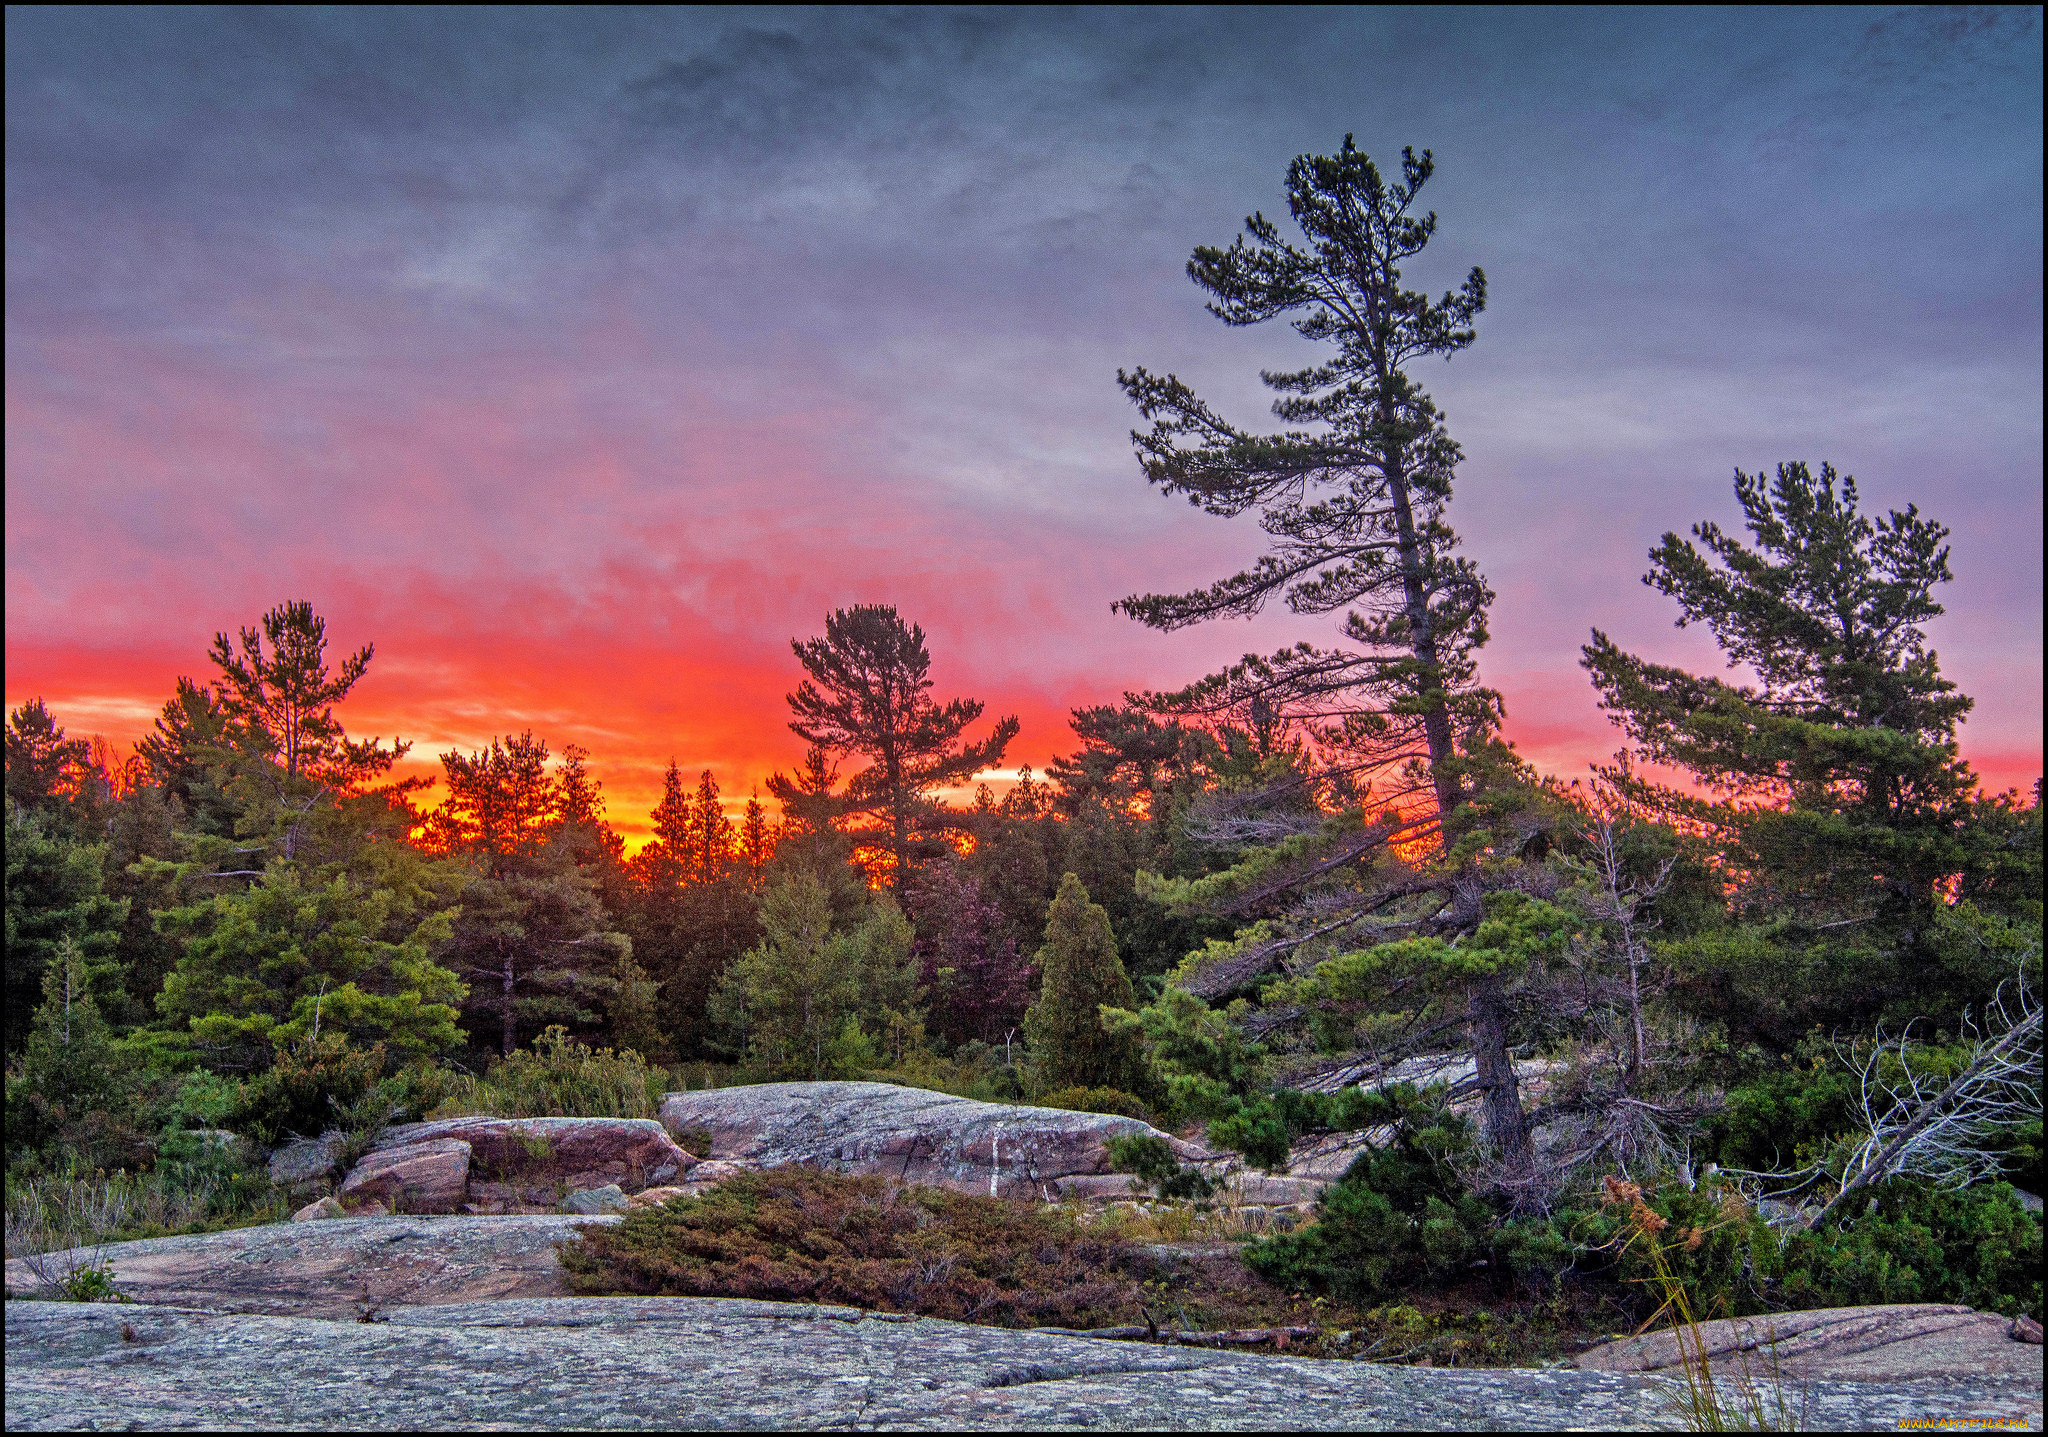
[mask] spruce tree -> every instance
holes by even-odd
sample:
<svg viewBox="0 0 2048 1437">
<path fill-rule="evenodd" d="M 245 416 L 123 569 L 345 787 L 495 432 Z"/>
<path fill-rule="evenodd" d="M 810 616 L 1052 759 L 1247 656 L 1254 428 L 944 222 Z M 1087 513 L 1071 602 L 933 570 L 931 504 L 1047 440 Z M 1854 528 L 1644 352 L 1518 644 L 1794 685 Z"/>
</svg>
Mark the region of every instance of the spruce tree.
<svg viewBox="0 0 2048 1437">
<path fill-rule="evenodd" d="M 734 846 L 733 826 L 720 805 L 718 786 L 707 768 L 702 773 L 688 812 L 685 834 L 685 882 L 700 886 L 713 883 L 725 875 L 732 862 Z"/>
<path fill-rule="evenodd" d="M 580 865 L 599 867 L 612 880 L 623 861 L 623 841 L 607 822 L 601 783 L 589 776 L 585 765 L 590 753 L 573 743 L 564 747 L 562 767 L 557 777 L 557 823 L 564 831 L 575 831 L 573 842 Z"/>
<path fill-rule="evenodd" d="M 920 1032 L 923 1014 L 909 923 L 887 897 L 871 903 L 854 921 L 835 920 L 833 896 L 818 876 L 789 869 L 769 881 L 761 900 L 762 941 L 729 966 L 714 997 L 713 1014 L 732 1042 L 763 1074 L 814 1080 L 851 1077 L 880 1063 L 884 1052 L 877 1040 L 893 1033 Z"/>
<path fill-rule="evenodd" d="M 1014 716 L 999 720 L 987 739 L 968 743 L 961 735 L 984 711 L 978 700 L 956 699 L 941 707 L 930 696 L 929 657 L 922 628 L 904 623 L 891 605 L 864 605 L 832 612 L 823 637 L 791 643 L 808 676 L 787 699 L 796 716 L 789 727 L 817 751 L 813 780 L 826 780 L 825 755 L 863 755 L 870 763 L 851 778 L 844 793 L 830 800 L 803 781 L 773 775 L 768 786 L 791 813 L 812 821 L 866 817 L 872 821 L 855 835 L 875 853 L 869 871 L 899 890 L 917 862 L 938 852 L 945 833 L 963 824 L 933 797 L 934 790 L 967 782 L 999 761 L 1020 727 Z"/>
<path fill-rule="evenodd" d="M 971 1041 L 1000 1045 L 1015 1032 L 1030 1002 L 1033 971 L 1021 956 L 1000 908 L 983 893 L 981 882 L 966 865 L 956 860 L 929 864 L 907 889 L 906 905 L 917 935 L 915 948 L 920 978 L 931 995 L 932 1031 L 955 1047 Z"/>
<path fill-rule="evenodd" d="M 651 814 L 656 836 L 628 863 L 634 878 L 650 895 L 661 898 L 671 897 L 684 881 L 689 870 L 691 804 L 676 762 L 672 759 L 664 773 L 663 796 Z"/>
<path fill-rule="evenodd" d="M 744 870 L 748 888 L 757 890 L 761 884 L 765 868 L 774 848 L 774 839 L 769 828 L 766 813 L 755 792 L 748 800 L 739 829 L 736 847 L 737 857 Z"/>
<path fill-rule="evenodd" d="M 36 1149 L 60 1143 L 89 1163 L 103 1159 L 110 1120 L 119 1118 L 132 1096 L 132 1085 L 118 1049 L 92 995 L 92 977 L 83 951 L 70 938 L 61 941 L 42 977 L 42 1003 L 29 1015 L 27 1039 L 19 1068 L 8 1073 L 6 1113 L 8 1147 Z"/>
<path fill-rule="evenodd" d="M 118 999 L 121 976 L 115 954 L 130 901 L 107 895 L 104 880 L 105 845 L 83 844 L 51 828 L 61 824 L 61 815 L 31 813 L 9 795 L 5 801 L 5 1051 L 10 1057 L 21 1051 L 38 997 L 62 947 L 71 944 L 87 983 L 104 998 Z"/>
<path fill-rule="evenodd" d="M 1045 1088 L 1074 1086 L 1130 1089 L 1137 1080 L 1136 1046 L 1127 1032 L 1106 1030 L 1100 1009 L 1133 1007 L 1133 988 L 1118 955 L 1106 910 L 1092 902 L 1078 875 L 1065 873 L 1048 912 L 1044 943 L 1035 960 L 1042 976 L 1039 999 L 1026 1014 L 1023 1026 Z"/>
</svg>

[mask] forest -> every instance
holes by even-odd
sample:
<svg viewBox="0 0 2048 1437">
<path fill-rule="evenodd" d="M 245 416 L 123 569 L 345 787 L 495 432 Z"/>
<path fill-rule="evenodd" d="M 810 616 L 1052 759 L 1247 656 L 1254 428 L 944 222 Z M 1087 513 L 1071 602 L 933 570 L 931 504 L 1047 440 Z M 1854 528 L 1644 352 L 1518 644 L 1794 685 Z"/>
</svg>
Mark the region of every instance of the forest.
<svg viewBox="0 0 2048 1437">
<path fill-rule="evenodd" d="M 1481 661 L 1493 592 L 1449 522 L 1460 449 L 1416 375 L 1475 343 L 1488 289 L 1480 268 L 1438 298 L 1404 287 L 1401 270 L 1432 241 L 1426 152 L 1386 175 L 1349 141 L 1286 174 L 1293 227 L 1255 214 L 1229 246 L 1196 248 L 1187 271 L 1226 326 L 1287 322 L 1318 351 L 1306 369 L 1262 374 L 1280 430 L 1239 429 L 1173 374 L 1122 371 L 1142 480 L 1215 516 L 1255 516 L 1268 544 L 1206 589 L 1126 598 L 1129 619 L 1164 631 L 1272 609 L 1333 617 L 1333 642 L 1255 654 L 1181 688 L 1073 710 L 1069 752 L 996 795 L 988 785 L 1020 727 L 935 688 L 922 618 L 880 601 L 838 609 L 793 644 L 789 766 L 733 816 L 712 775 L 667 769 L 651 842 L 628 858 L 583 750 L 526 730 L 441 755 L 438 779 L 394 776 L 407 746 L 350 734 L 342 715 L 377 653 L 332 654 L 314 603 L 287 600 L 201 651 L 131 758 L 71 733 L 40 698 L 6 717 L 6 1185 L 9 1234 L 32 1213 L 96 1208 L 117 1237 L 200 1230 L 288 1215 L 253 1151 L 299 1136 L 458 1113 L 644 1115 L 665 1088 L 859 1078 L 1005 1101 L 1137 1116 L 1277 1168 L 1305 1136 L 1377 1128 L 1386 1138 L 1323 1195 L 1313 1221 L 1251 1243 L 1245 1260 L 1279 1287 L 1385 1304 L 1452 1283 L 1510 1302 L 1619 1286 L 1657 1262 L 1731 1312 L 1916 1300 L 2041 1312 L 2041 792 L 1987 794 L 1957 745 L 1972 700 L 1943 675 L 1925 634 L 1950 574 L 1946 528 L 1918 508 L 1864 513 L 1854 479 L 1811 456 L 1735 477 L 1723 513 L 1673 515 L 1636 592 L 1586 622 L 1611 628 L 1624 602 L 1712 633 L 1729 668 L 1695 674 L 1625 650 L 1592 626 L 1582 662 L 1620 744 L 1612 762 L 1580 777 L 1538 773 L 1510 745 Z M 1383 1074 L 1430 1057 L 1437 1076 L 1385 1086 Z"/>
</svg>

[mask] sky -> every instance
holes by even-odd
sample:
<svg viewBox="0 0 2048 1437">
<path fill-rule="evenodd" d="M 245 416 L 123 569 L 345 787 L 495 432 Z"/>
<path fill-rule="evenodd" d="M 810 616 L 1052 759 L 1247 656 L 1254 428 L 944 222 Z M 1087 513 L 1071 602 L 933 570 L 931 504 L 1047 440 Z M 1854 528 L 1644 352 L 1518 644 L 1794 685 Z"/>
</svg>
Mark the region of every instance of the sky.
<svg viewBox="0 0 2048 1437">
<path fill-rule="evenodd" d="M 783 698 L 803 675 L 789 647 L 842 605 L 889 602 L 928 633 L 937 697 L 972 696 L 1024 724 L 1005 771 L 1073 749 L 1068 708 L 1189 682 L 1246 652 L 1333 638 L 1335 621 L 1273 612 L 1162 635 L 1110 611 L 1118 597 L 1201 587 L 1252 562 L 1261 534 L 1150 490 L 1132 456 L 1119 367 L 1176 373 L 1243 426 L 1269 424 L 1260 369 L 1302 367 L 1317 351 L 1281 323 L 1232 330 L 1208 315 L 1183 269 L 1194 245 L 1227 243 L 1253 209 L 1282 216 L 1288 161 L 1355 142 L 1392 171 L 1405 144 L 1434 152 L 1437 239 L 1406 276 L 1435 293 L 1483 265 L 1490 296 L 1471 349 L 1417 370 L 1465 451 L 1450 517 L 1498 595 L 1481 672 L 1508 700 L 1508 736 L 1545 772 L 1574 777 L 1619 746 L 1577 661 L 1592 626 L 1652 659 L 1716 671 L 1713 642 L 1639 581 L 1658 535 L 1706 519 L 1737 526 L 1732 474 L 1801 458 L 1855 475 L 1867 511 L 1914 505 L 1954 530 L 1947 613 L 1928 627 L 1945 672 L 1977 699 L 1962 746 L 1993 788 L 2031 785 L 2042 758 L 2042 37 L 2037 9 L 2002 9 L 319 10 L 9 7 L 6 12 L 6 703 L 42 696 L 67 730 L 131 744 L 211 643 L 286 599 L 312 600 L 337 655 L 374 641 L 375 662 L 339 713 L 353 735 L 404 736 L 417 763 L 518 730 L 589 749 L 616 824 L 637 847 L 668 762 L 713 773 L 730 805 L 802 756 Z"/>
</svg>

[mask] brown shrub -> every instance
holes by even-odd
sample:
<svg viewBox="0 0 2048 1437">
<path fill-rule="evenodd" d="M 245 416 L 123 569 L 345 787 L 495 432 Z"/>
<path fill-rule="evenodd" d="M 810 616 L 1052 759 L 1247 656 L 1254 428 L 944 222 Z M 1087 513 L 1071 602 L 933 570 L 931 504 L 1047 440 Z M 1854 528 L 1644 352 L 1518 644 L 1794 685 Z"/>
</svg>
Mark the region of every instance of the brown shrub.
<svg viewBox="0 0 2048 1437">
<path fill-rule="evenodd" d="M 585 1229 L 582 1241 L 564 1247 L 561 1259 L 573 1290 L 588 1294 L 715 1296 L 847 1305 L 871 1310 L 907 1312 L 1006 1327 L 1112 1325 L 1144 1321 L 1140 1308 L 1151 1260 L 1134 1244 L 1090 1232 L 1059 1210 L 922 1186 L 902 1186 L 878 1176 L 848 1177 L 794 1166 L 734 1178 L 709 1193 L 630 1214 L 614 1227 Z"/>
</svg>

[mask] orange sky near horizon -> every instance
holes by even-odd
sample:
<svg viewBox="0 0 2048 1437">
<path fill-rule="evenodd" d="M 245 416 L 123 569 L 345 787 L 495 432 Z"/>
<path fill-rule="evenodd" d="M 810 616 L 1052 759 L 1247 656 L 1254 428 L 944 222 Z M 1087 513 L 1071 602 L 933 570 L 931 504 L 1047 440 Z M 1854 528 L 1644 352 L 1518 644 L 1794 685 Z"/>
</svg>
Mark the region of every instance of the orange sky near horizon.
<svg viewBox="0 0 2048 1437">
<path fill-rule="evenodd" d="M 691 785 L 708 768 L 728 813 L 737 819 L 751 793 L 759 791 L 772 816 L 778 808 L 766 793 L 766 778 L 800 763 L 804 745 L 788 731 L 785 695 L 803 675 L 790 652 L 736 655 L 722 665 L 693 663 L 657 649 L 498 658 L 488 663 L 412 655 L 386 641 L 354 695 L 336 710 L 353 736 L 403 737 L 414 745 L 396 772 L 439 778 L 439 754 L 452 748 L 470 752 L 498 736 L 531 728 L 557 755 L 570 742 L 590 750 L 589 770 L 602 783 L 608 818 L 633 853 L 649 840 L 666 764 L 674 758 Z M 178 673 L 205 676 L 204 643 L 195 642 L 186 663 L 143 654 L 117 655 L 39 645 L 8 646 L 6 705 L 42 697 L 71 736 L 102 735 L 124 754 L 149 728 Z M 1000 769 L 984 776 L 999 795 L 1025 766 L 1042 774 L 1049 759 L 1076 747 L 1067 717 L 1073 706 L 1115 701 L 1122 690 L 1110 683 L 1053 693 L 979 683 L 934 652 L 935 696 L 980 698 L 987 707 L 968 737 L 980 737 L 1000 715 L 1016 713 L 1023 727 Z M 1509 677 L 1507 736 L 1540 771 L 1566 779 L 1583 776 L 1588 764 L 1607 761 L 1622 739 L 1586 701 L 1574 711 L 1545 713 L 1545 698 L 1583 674 Z M 1972 747 L 1965 724 L 1963 748 L 1989 792 L 2030 788 L 2041 772 L 2041 752 Z M 446 793 L 439 785 L 420 796 L 430 806 Z M 970 787 L 948 795 L 956 804 L 972 801 Z"/>
</svg>

